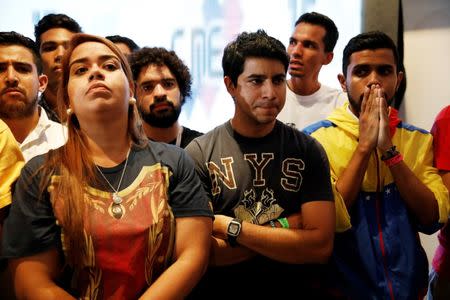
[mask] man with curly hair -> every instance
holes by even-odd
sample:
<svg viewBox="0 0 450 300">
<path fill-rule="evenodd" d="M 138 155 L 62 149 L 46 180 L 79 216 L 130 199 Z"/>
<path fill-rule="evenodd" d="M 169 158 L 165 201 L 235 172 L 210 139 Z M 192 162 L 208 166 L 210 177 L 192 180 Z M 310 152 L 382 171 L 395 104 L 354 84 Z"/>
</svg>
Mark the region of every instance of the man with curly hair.
<svg viewBox="0 0 450 300">
<path fill-rule="evenodd" d="M 178 119 L 181 112 L 181 108 L 185 101 L 191 94 L 191 87 L 192 79 L 188 68 L 174 51 L 169 51 L 164 48 L 160 48 L 156 47 L 152 48 L 145 47 L 131 54 L 129 58 L 136 86 L 136 90 L 135 94 L 137 99 L 138 108 L 144 121 L 143 126 L 147 137 L 152 140 L 174 144 L 183 148 L 187 146 L 192 139 L 203 134 L 180 125 Z"/>
</svg>

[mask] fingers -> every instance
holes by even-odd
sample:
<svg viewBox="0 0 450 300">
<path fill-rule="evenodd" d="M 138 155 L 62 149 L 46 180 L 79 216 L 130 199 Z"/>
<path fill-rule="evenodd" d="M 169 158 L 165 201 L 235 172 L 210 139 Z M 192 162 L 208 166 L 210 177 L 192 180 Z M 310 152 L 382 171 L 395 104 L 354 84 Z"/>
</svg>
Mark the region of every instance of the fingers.
<svg viewBox="0 0 450 300">
<path fill-rule="evenodd" d="M 389 110 L 385 96 L 384 90 L 380 87 L 377 92 L 377 96 L 380 115 L 380 123 L 378 141 L 377 145 L 380 150 L 384 151 L 389 148 L 392 144 L 390 135 L 389 122 L 389 116 L 388 112 Z"/>
<path fill-rule="evenodd" d="M 389 114 L 389 110 L 385 96 L 385 94 L 384 89 L 379 86 L 376 88 L 377 98 L 377 104 L 381 120 L 381 117 L 387 119 Z"/>
<path fill-rule="evenodd" d="M 376 85 L 372 85 L 371 87 L 373 94 L 373 103 L 372 103 L 374 110 L 374 115 L 375 113 L 378 117 L 379 119 L 380 115 L 380 104 L 381 88 L 377 83 Z"/>
<path fill-rule="evenodd" d="M 387 121 L 388 117 L 387 113 L 386 112 L 386 107 L 385 102 L 383 97 L 377 97 L 379 112 L 380 124 L 381 126 L 379 127 L 383 127 L 384 123 Z"/>
<path fill-rule="evenodd" d="M 387 101 L 385 97 L 385 93 L 383 88 L 380 87 L 378 90 L 378 96 L 380 103 L 380 113 L 387 114 L 388 114 L 389 110 L 387 103 Z"/>
<path fill-rule="evenodd" d="M 365 111 L 366 110 L 366 106 L 369 96 L 371 89 L 369 87 L 365 87 L 364 91 L 363 98 L 361 105 L 361 113 Z"/>
<path fill-rule="evenodd" d="M 380 120 L 380 116 L 379 111 L 380 111 L 378 97 L 379 94 L 377 85 L 366 86 L 363 96 L 363 101 L 361 104 L 361 112 L 359 118 L 360 122 L 359 131 L 359 144 L 366 149 L 372 149 L 376 147 L 379 133 Z"/>
<path fill-rule="evenodd" d="M 380 93 L 379 88 L 380 90 L 380 86 L 378 84 L 374 84 L 369 87 L 366 87 L 364 91 L 362 104 L 361 105 L 361 113 L 372 113 L 377 114 L 379 113 L 379 109 L 378 96 Z"/>
<path fill-rule="evenodd" d="M 379 86 L 377 85 L 371 85 L 370 87 L 370 91 L 367 103 L 366 104 L 366 110 L 372 117 L 372 118 L 379 120 L 379 103 L 378 94 Z"/>
</svg>

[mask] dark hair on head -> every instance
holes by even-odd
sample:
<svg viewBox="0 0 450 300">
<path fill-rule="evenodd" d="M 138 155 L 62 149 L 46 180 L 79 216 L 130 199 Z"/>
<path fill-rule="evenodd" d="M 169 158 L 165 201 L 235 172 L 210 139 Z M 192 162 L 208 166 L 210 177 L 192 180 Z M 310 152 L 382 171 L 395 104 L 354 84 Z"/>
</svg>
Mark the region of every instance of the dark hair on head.
<svg viewBox="0 0 450 300">
<path fill-rule="evenodd" d="M 343 62 L 342 67 L 344 76 L 347 76 L 347 68 L 350 62 L 350 56 L 355 52 L 366 50 L 372 50 L 384 48 L 392 50 L 396 66 L 397 71 L 398 73 L 400 69 L 397 48 L 394 42 L 388 35 L 383 32 L 379 31 L 373 31 L 359 34 L 351 39 L 346 46 L 343 51 Z"/>
<path fill-rule="evenodd" d="M 243 72 L 245 60 L 249 57 L 266 58 L 279 60 L 283 64 L 286 73 L 289 62 L 289 58 L 284 45 L 278 40 L 268 35 L 265 31 L 260 29 L 258 31 L 249 33 L 245 32 L 238 35 L 235 40 L 231 42 L 225 47 L 222 61 L 222 65 L 224 76 L 229 76 L 232 82 L 236 87 L 238 77 Z"/>
<path fill-rule="evenodd" d="M 115 44 L 107 39 L 99 36 L 82 33 L 76 33 L 71 40 L 68 49 L 64 55 L 62 61 L 62 66 L 63 70 L 58 91 L 58 104 L 61 105 L 60 109 L 63 113 L 70 106 L 68 93 L 67 90 L 68 83 L 71 76 L 70 71 L 70 64 L 69 64 L 71 56 L 75 48 L 84 43 L 89 42 L 97 42 L 106 45 L 118 57 L 123 71 L 131 87 L 134 85 L 132 73 L 127 59 L 125 56 Z M 132 141 L 138 144 L 140 143 L 139 136 L 133 133 L 134 118 L 133 120 L 129 122 L 130 136 L 132 137 Z M 130 109 L 129 118 L 133 117 L 134 111 Z M 68 125 L 71 125 L 71 120 L 68 120 Z M 70 116 L 74 117 L 75 113 Z"/>
<path fill-rule="evenodd" d="M 47 31 L 54 28 L 64 28 L 74 33 L 81 33 L 82 29 L 76 21 L 70 17 L 64 14 L 48 14 L 41 19 L 34 27 L 34 32 L 36 43 L 39 50 L 41 42 L 41 35 Z"/>
<path fill-rule="evenodd" d="M 175 77 L 180 90 L 180 92 L 183 98 L 181 102 L 183 105 L 186 98 L 191 96 L 191 92 L 192 78 L 189 69 L 177 55 L 174 51 L 170 51 L 161 47 L 145 47 L 129 55 L 129 60 L 133 74 L 134 80 L 137 81 L 139 75 L 143 68 L 149 65 L 166 66 L 168 67 L 170 71 Z"/>
<path fill-rule="evenodd" d="M 84 231 L 85 202 L 84 198 L 85 187 L 97 183 L 96 169 L 91 150 L 88 146 L 86 133 L 80 125 L 75 111 L 67 119 L 68 139 L 65 145 L 48 153 L 45 163 L 40 170 L 43 179 L 40 184 L 41 195 L 46 192 L 49 185 L 53 187 L 52 191 L 53 203 L 61 208 L 57 217 L 64 231 L 64 242 L 66 261 L 71 265 L 77 268 L 83 268 L 87 262 L 87 256 L 89 252 L 86 246 Z M 68 49 L 63 57 L 62 64 L 63 71 L 58 92 L 57 102 L 60 111 L 65 110 L 70 106 L 70 101 L 77 101 L 69 98 L 68 89 L 69 80 L 73 75 L 70 71 L 70 59 L 75 49 L 84 43 L 92 42 L 101 43 L 108 47 L 118 58 L 121 68 L 126 77 L 131 91 L 133 84 L 132 73 L 126 58 L 115 44 L 102 37 L 77 32 L 72 38 Z M 143 131 L 136 105 L 129 103 L 127 133 L 134 147 L 143 147 L 147 144 L 148 140 Z M 58 173 L 57 183 L 51 180 L 56 169 Z"/>
<path fill-rule="evenodd" d="M 0 32 L 0 45 L 19 45 L 24 47 L 30 50 L 33 56 L 34 62 L 36 66 L 38 75 L 42 73 L 42 65 L 40 57 L 38 48 L 35 42 L 31 39 L 21 34 L 14 31 L 8 32 Z"/>
<path fill-rule="evenodd" d="M 122 43 L 126 45 L 130 50 L 130 52 L 134 52 L 138 50 L 139 50 L 140 47 L 131 39 L 127 37 L 118 35 L 112 35 L 104 37 L 114 43 Z"/>
<path fill-rule="evenodd" d="M 323 40 L 325 47 L 325 52 L 331 52 L 333 51 L 339 37 L 339 33 L 337 28 L 334 22 L 330 18 L 325 15 L 315 12 L 309 12 L 300 16 L 295 23 L 295 27 L 300 23 L 306 23 L 320 26 L 324 28 L 326 32 Z"/>
</svg>

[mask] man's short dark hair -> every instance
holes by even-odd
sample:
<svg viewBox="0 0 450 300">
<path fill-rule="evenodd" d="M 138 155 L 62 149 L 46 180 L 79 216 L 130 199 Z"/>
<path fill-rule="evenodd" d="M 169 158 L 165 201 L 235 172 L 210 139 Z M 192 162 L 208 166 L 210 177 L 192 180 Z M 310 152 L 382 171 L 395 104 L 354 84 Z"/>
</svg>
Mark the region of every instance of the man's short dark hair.
<svg viewBox="0 0 450 300">
<path fill-rule="evenodd" d="M 41 35 L 47 31 L 54 28 L 64 28 L 74 33 L 81 33 L 82 31 L 81 27 L 75 20 L 68 16 L 64 14 L 48 14 L 41 19 L 35 26 L 34 31 L 35 38 L 38 49 L 40 48 L 41 40 Z"/>
<path fill-rule="evenodd" d="M 140 47 L 131 39 L 127 37 L 118 35 L 112 35 L 104 37 L 114 43 L 121 43 L 125 44 L 129 48 L 131 52 L 135 52 L 135 51 L 139 50 Z"/>
<path fill-rule="evenodd" d="M 300 16 L 295 23 L 295 27 L 300 23 L 306 23 L 320 26 L 324 28 L 326 32 L 323 40 L 325 47 L 325 52 L 332 52 L 337 42 L 339 35 L 338 30 L 334 22 L 330 18 L 325 15 L 315 12 L 309 12 Z"/>
<path fill-rule="evenodd" d="M 17 45 L 22 46 L 30 50 L 33 56 L 34 61 L 38 74 L 42 74 L 42 65 L 40 57 L 38 48 L 35 42 L 31 39 L 21 34 L 14 31 L 8 32 L 0 32 L 0 45 Z"/>
<path fill-rule="evenodd" d="M 161 47 L 145 47 L 130 54 L 129 59 L 130 64 L 133 74 L 134 79 L 136 82 L 142 69 L 148 65 L 167 66 L 176 79 L 178 85 L 182 96 L 182 104 L 184 103 L 186 98 L 191 96 L 191 92 L 192 78 L 189 69 L 177 55 L 174 51 L 170 51 Z"/>
<path fill-rule="evenodd" d="M 396 66 L 397 71 L 398 73 L 400 69 L 397 48 L 394 42 L 388 35 L 383 32 L 379 31 L 372 31 L 368 32 L 359 34 L 351 39 L 346 46 L 343 51 L 343 62 L 342 67 L 344 76 L 347 76 L 347 68 L 350 62 L 350 56 L 355 52 L 366 50 L 372 50 L 386 48 L 392 50 Z"/>
<path fill-rule="evenodd" d="M 275 59 L 280 61 L 283 65 L 286 73 L 289 62 L 289 58 L 284 45 L 278 40 L 268 35 L 265 31 L 260 29 L 258 31 L 249 33 L 245 32 L 239 34 L 235 40 L 231 42 L 225 47 L 222 61 L 222 65 L 224 76 L 229 76 L 232 82 L 236 87 L 239 75 L 243 72 L 246 59 L 250 57 Z"/>
</svg>

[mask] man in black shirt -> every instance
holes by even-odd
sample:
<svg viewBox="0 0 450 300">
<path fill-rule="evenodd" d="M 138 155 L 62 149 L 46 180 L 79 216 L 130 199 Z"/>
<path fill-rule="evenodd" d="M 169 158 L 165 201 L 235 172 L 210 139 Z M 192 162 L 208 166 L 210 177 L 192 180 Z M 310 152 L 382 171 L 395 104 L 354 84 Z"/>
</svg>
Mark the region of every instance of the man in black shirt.
<svg viewBox="0 0 450 300">
<path fill-rule="evenodd" d="M 188 68 L 181 60 L 174 51 L 169 51 L 163 48 L 149 48 L 145 47 L 131 54 L 129 58 L 136 86 L 136 90 L 135 94 L 137 99 L 138 108 L 144 121 L 143 126 L 146 134 L 148 138 L 156 141 L 174 144 L 183 148 L 187 146 L 192 139 L 203 134 L 192 129 L 179 125 L 178 118 L 181 112 L 181 108 L 184 103 L 186 98 L 190 96 L 192 79 Z"/>
<path fill-rule="evenodd" d="M 277 298 L 291 298 L 293 294 L 302 299 L 323 299 L 320 283 L 322 270 L 319 264 L 326 262 L 332 251 L 335 222 L 335 212 L 327 157 L 322 147 L 309 136 L 276 120 L 277 115 L 284 105 L 286 90 L 286 76 L 289 60 L 283 44 L 263 31 L 259 30 L 251 33 L 242 33 L 225 48 L 222 61 L 225 85 L 235 105 L 235 111 L 230 120 L 195 139 L 185 149 L 193 159 L 198 173 L 209 198 L 215 215 L 213 226 L 212 247 L 208 271 L 191 295 L 191 299 L 268 299 L 275 294 Z"/>
</svg>

